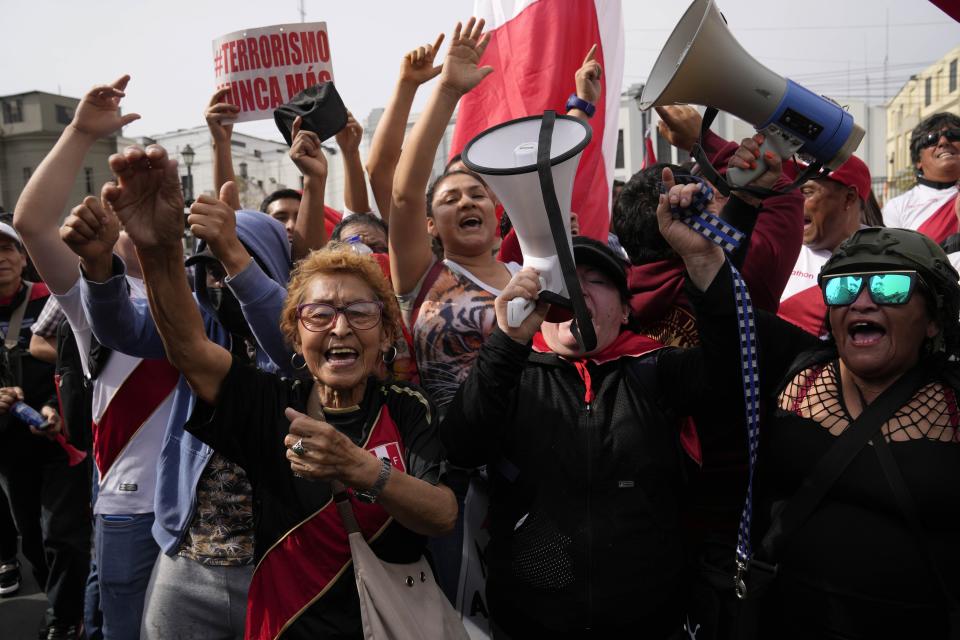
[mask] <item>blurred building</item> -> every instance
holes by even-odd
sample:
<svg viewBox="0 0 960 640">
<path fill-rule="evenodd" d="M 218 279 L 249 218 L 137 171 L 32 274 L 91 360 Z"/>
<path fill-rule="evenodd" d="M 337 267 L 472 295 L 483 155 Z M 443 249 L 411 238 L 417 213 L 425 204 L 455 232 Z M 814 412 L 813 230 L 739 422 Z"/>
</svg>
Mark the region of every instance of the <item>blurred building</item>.
<svg viewBox="0 0 960 640">
<path fill-rule="evenodd" d="M 65 128 L 72 120 L 74 112 L 80 101 L 76 98 L 35 91 L 16 95 L 0 96 L 0 205 L 8 211 L 13 211 L 25 185 L 42 160 L 52 148 Z M 110 136 L 97 141 L 84 160 L 84 165 L 74 184 L 68 203 L 62 215 L 66 216 L 70 209 L 88 195 L 97 195 L 103 183 L 111 178 L 107 160 L 117 149 L 116 136 Z"/>
<path fill-rule="evenodd" d="M 257 210 L 265 197 L 276 190 L 287 188 L 302 190 L 302 176 L 288 155 L 289 149 L 285 143 L 259 138 L 234 131 L 231 141 L 234 171 L 237 177 L 242 208 Z M 120 147 L 130 144 L 160 144 L 178 161 L 184 192 L 188 199 L 195 199 L 201 194 L 215 195 L 212 163 L 213 149 L 208 128 L 204 125 L 134 139 L 124 138 L 120 140 Z M 339 150 L 332 139 L 322 145 L 329 165 L 325 198 L 326 204 L 341 211 L 343 206 L 343 171 Z M 193 155 L 188 167 L 189 152 L 185 155 L 188 146 Z"/>
<path fill-rule="evenodd" d="M 921 72 L 911 77 L 886 106 L 887 127 L 886 154 L 889 188 L 899 192 L 912 186 L 915 182 L 915 168 L 910 158 L 909 140 L 913 129 L 921 121 L 934 113 L 948 112 L 960 115 L 960 83 L 958 77 L 958 60 L 960 56 L 959 45 Z"/>
</svg>

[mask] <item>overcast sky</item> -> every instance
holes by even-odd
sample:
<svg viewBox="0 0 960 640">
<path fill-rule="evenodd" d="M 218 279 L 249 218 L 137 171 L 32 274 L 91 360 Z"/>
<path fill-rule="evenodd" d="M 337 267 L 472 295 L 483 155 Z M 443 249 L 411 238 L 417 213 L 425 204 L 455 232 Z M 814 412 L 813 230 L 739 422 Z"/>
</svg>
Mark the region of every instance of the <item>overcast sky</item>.
<svg viewBox="0 0 960 640">
<path fill-rule="evenodd" d="M 216 37 L 240 29 L 299 21 L 298 0 L 233 0 L 225 3 L 196 0 L 2 0 L 3 35 L 0 39 L 0 95 L 39 90 L 79 97 L 91 86 L 129 72 L 133 77 L 123 107 L 144 117 L 124 131 L 131 137 L 202 125 L 202 111 L 213 88 L 211 41 Z M 775 71 L 842 102 L 846 97 L 877 102 L 894 94 L 908 77 L 960 44 L 960 26 L 926 0 L 718 0 L 732 31 L 747 51 Z M 372 109 L 384 105 L 392 90 L 401 57 L 406 51 L 433 40 L 440 31 L 449 33 L 456 21 L 470 16 L 473 0 L 341 1 L 304 0 L 307 21 L 327 21 L 336 84 L 347 105 L 361 119 Z M 624 0 L 626 51 L 624 87 L 645 79 L 671 30 L 688 5 L 685 0 Z M 237 125 L 240 132 L 280 139 L 272 121 Z M 422 106 L 425 92 L 421 91 L 414 110 Z M 884 85 L 884 58 L 888 54 L 886 81 Z"/>
</svg>

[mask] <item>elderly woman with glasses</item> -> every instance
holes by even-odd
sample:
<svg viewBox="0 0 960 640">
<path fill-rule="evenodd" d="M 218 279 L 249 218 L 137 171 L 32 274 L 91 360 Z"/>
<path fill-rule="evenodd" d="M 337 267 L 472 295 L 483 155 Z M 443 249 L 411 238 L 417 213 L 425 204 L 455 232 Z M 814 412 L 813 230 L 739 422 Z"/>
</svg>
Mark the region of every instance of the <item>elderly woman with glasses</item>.
<svg viewBox="0 0 960 640">
<path fill-rule="evenodd" d="M 827 313 L 828 339 L 823 342 L 776 317 L 756 315 L 760 395 L 765 400 L 753 499 L 744 513 L 753 513 L 752 537 L 745 516 L 740 539 L 752 544 L 753 563 L 741 557 L 741 595 L 760 597 L 759 638 L 956 638 L 960 595 L 960 454 L 960 412 L 957 401 L 960 378 L 955 356 L 960 352 L 960 284 L 943 251 L 929 237 L 907 229 L 864 228 L 840 245 L 818 274 Z M 663 236 L 685 260 L 701 332 L 713 333 L 733 314 L 731 273 L 720 250 L 665 212 L 658 212 Z M 722 348 L 703 351 L 713 379 L 728 383 L 726 407 L 743 412 L 742 389 L 731 385 L 740 378 L 741 346 L 735 332 L 720 340 L 703 339 L 704 344 L 724 343 Z M 683 203 L 683 188 L 678 187 L 669 195 Z"/>
<path fill-rule="evenodd" d="M 453 493 L 438 482 L 442 454 L 432 404 L 414 386 L 381 380 L 375 375 L 384 359 L 390 360 L 399 330 L 399 310 L 394 296 L 375 261 L 340 245 L 312 253 L 299 264 L 290 281 L 280 325 L 296 353 L 297 364 L 311 375 L 293 381 L 250 368 L 208 339 L 184 277 L 181 239 L 183 202 L 174 161 L 158 156 L 121 177 L 112 204 L 137 248 L 152 312 L 172 364 L 182 372 L 199 399 L 185 428 L 246 470 L 253 488 L 256 566 L 248 595 L 246 638 L 362 638 L 361 614 L 347 534 L 331 498 L 334 481 L 346 486 L 356 518 L 373 551 L 386 562 L 411 563 L 421 559 L 427 536 L 445 534 L 453 528 L 458 510 Z"/>
</svg>

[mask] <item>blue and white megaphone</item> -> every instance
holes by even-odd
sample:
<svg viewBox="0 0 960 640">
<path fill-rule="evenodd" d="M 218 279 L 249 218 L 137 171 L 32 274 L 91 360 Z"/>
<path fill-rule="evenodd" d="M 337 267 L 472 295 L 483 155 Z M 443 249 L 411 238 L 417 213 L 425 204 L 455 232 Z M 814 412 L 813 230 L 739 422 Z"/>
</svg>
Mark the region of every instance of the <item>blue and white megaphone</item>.
<svg viewBox="0 0 960 640">
<path fill-rule="evenodd" d="M 714 0 L 694 0 L 674 29 L 657 60 L 641 95 L 640 109 L 663 105 L 690 103 L 703 105 L 731 113 L 750 123 L 766 137 L 761 151 L 771 150 L 784 158 L 797 153 L 829 170 L 838 169 L 858 147 L 865 131 L 854 123 L 852 116 L 832 100 L 815 94 L 802 86 L 771 71 L 748 54 L 729 31 L 726 22 Z M 755 170 L 729 169 L 726 182 L 735 187 L 745 186 L 766 170 L 762 153 Z"/>
</svg>

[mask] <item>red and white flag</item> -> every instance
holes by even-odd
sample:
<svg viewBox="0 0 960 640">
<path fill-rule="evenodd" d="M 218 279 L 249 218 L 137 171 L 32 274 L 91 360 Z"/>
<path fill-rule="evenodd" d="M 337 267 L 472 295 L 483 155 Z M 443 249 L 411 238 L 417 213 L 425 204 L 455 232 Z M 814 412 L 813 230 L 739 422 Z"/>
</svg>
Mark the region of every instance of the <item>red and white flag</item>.
<svg viewBox="0 0 960 640">
<path fill-rule="evenodd" d="M 592 139 L 582 155 L 574 187 L 572 208 L 579 216 L 581 234 L 606 241 L 609 227 L 610 199 L 617 143 L 620 90 L 622 85 L 624 52 L 623 20 L 620 0 L 475 0 L 474 16 L 486 19 L 486 30 L 492 36 L 478 66 L 491 65 L 495 71 L 461 100 L 450 155 L 460 152 L 473 137 L 492 126 L 515 118 L 540 114 L 548 108 L 564 114 L 567 99 L 575 90 L 574 76 L 592 45 L 598 44 L 595 59 L 603 66 L 601 98 L 589 123 L 593 131 Z"/>
<path fill-rule="evenodd" d="M 645 133 L 644 140 L 644 151 L 642 169 L 647 169 L 658 163 L 657 160 L 649 128 Z"/>
</svg>

